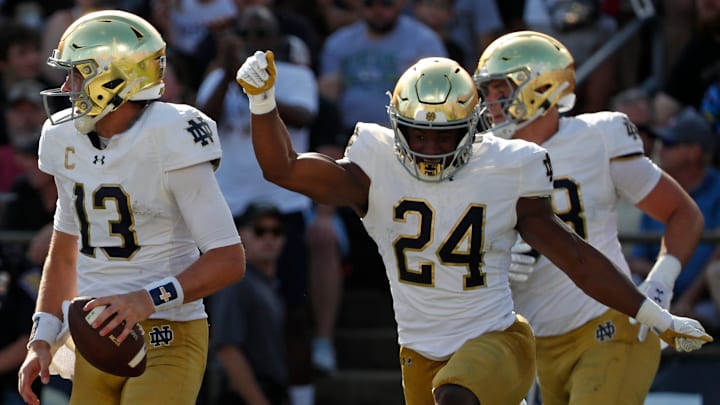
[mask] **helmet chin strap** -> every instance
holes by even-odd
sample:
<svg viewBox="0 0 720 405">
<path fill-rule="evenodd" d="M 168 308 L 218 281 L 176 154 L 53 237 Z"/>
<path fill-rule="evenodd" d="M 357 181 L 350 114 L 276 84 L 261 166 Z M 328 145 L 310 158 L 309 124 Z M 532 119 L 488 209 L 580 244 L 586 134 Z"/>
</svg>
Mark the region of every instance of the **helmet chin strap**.
<svg viewBox="0 0 720 405">
<path fill-rule="evenodd" d="M 521 122 L 517 123 L 509 123 L 501 127 L 502 128 L 493 129 L 494 135 L 507 139 L 511 139 L 517 131 L 532 123 L 533 121 L 547 112 L 548 108 L 542 105 L 534 114 Z M 563 108 L 563 113 L 569 110 L 574 106 L 575 94 L 565 96 L 560 100 L 570 104 L 571 104 L 568 108 L 566 104 Z M 546 99 L 550 100 L 553 99 L 560 93 L 566 89 L 570 83 L 564 82 Z"/>
<path fill-rule="evenodd" d="M 74 120 L 74 125 L 78 131 L 84 134 L 90 133 L 90 132 L 95 130 L 95 126 L 97 122 L 105 116 L 116 108 L 113 104 L 108 104 L 103 111 L 99 114 L 95 116 L 87 116 L 87 115 L 79 117 Z"/>
<path fill-rule="evenodd" d="M 137 79 L 130 83 L 121 90 L 100 113 L 94 116 L 89 116 L 85 115 L 77 118 L 74 121 L 75 126 L 78 131 L 85 134 L 95 130 L 95 124 L 109 113 L 113 111 L 123 104 L 125 97 L 135 85 L 142 80 Z"/>
</svg>

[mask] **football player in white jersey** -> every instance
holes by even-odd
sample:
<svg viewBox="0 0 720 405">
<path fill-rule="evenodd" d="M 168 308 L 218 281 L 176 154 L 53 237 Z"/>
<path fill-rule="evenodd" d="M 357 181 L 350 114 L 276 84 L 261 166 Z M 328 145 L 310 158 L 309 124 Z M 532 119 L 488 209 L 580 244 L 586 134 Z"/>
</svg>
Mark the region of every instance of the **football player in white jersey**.
<svg viewBox="0 0 720 405">
<path fill-rule="evenodd" d="M 493 42 L 480 57 L 474 77 L 482 94 L 492 132 L 502 137 L 529 140 L 547 149 L 552 159 L 554 173 L 552 201 L 554 212 L 582 238 L 605 254 L 629 277 L 629 269 L 618 241 L 617 206 L 619 198 L 625 198 L 653 217 L 663 221 L 667 226 L 662 242 L 662 250 L 653 270 L 640 288 L 652 300 L 668 309 L 674 283 L 683 263 L 692 255 L 703 228 L 703 217 L 691 197 L 671 178 L 644 156 L 642 143 L 636 127 L 624 113 L 602 112 L 561 118 L 560 113 L 572 109 L 574 101 L 574 61 L 568 50 L 554 38 L 537 32 L 523 31 L 505 35 Z M 511 266 L 511 283 L 516 310 L 528 319 L 536 335 L 539 382 L 543 404 L 643 404 L 659 365 L 660 349 L 657 334 L 651 333 L 620 312 L 610 308 L 587 295 L 546 256 L 536 257 L 528 245 L 518 242 Z"/>
<path fill-rule="evenodd" d="M 479 99 L 472 77 L 455 61 L 439 57 L 421 59 L 398 79 L 388 110 L 393 128 L 358 122 L 343 159 L 335 160 L 323 154 L 294 152 L 274 100 L 275 67 L 272 53 L 258 51 L 239 68 L 236 78 L 250 98 L 252 139 L 259 163 L 269 181 L 305 194 L 322 203 L 352 206 L 376 243 L 385 264 L 397 320 L 404 394 L 406 405 L 456 404 L 515 405 L 521 402 L 535 378 L 534 339 L 526 321 L 514 312 L 508 278 L 510 251 L 518 232 L 533 246 L 559 264 L 588 294 L 667 333 L 696 344 L 708 338 L 697 321 L 675 317 L 641 294 L 629 280 L 608 259 L 570 231 L 552 211 L 549 198 L 552 182 L 552 166 L 545 150 L 529 142 L 476 135 Z"/>
<path fill-rule="evenodd" d="M 144 327 L 148 356 L 146 371 L 140 377 L 128 378 L 107 374 L 91 366 L 78 354 L 73 365 L 74 379 L 70 404 L 106 403 L 195 404 L 204 373 L 208 343 L 208 324 L 202 298 L 241 278 L 244 273 L 244 252 L 229 209 L 214 178 L 214 169 L 222 156 L 214 121 L 192 106 L 161 103 L 166 46 L 158 31 L 146 21 L 130 13 L 108 10 L 87 14 L 69 26 L 48 61 L 49 65 L 66 70 L 67 79 L 60 89 L 43 91 L 43 95 L 69 97 L 73 107 L 51 115 L 43 127 L 39 150 L 39 168 L 54 176 L 59 195 L 49 253 L 45 262 L 28 353 L 20 372 L 18 388 L 27 404 L 40 403 L 30 386 L 39 375 L 44 384 L 49 380 L 53 344 L 61 334 L 63 301 L 79 296 L 95 297 L 85 309 L 107 306 L 93 324 L 96 328 L 112 315 L 116 316 L 98 332 L 104 336 L 123 322 L 125 326 L 117 341 L 123 341 L 137 321 Z"/>
</svg>

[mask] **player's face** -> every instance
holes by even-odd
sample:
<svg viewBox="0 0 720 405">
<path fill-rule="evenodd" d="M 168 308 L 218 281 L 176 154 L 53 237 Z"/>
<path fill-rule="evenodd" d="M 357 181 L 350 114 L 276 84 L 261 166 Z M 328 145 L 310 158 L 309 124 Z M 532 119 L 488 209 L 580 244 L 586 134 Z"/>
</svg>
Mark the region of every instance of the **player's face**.
<svg viewBox="0 0 720 405">
<path fill-rule="evenodd" d="M 692 165 L 694 145 L 671 143 L 661 141 L 659 152 L 659 159 L 660 167 L 669 174 L 673 175 L 685 169 L 688 165 Z"/>
<path fill-rule="evenodd" d="M 61 87 L 62 92 L 80 92 L 81 88 L 84 78 L 77 69 L 72 69 L 68 74 L 65 81 Z"/>
<path fill-rule="evenodd" d="M 423 129 L 407 127 L 403 131 L 405 135 L 409 148 L 414 152 L 425 155 L 441 155 L 451 153 L 456 149 L 459 140 L 466 129 L 439 130 L 431 129 Z"/>
<path fill-rule="evenodd" d="M 487 83 L 481 90 L 484 97 L 484 102 L 488 103 L 487 106 L 489 115 L 490 115 L 494 124 L 497 124 L 505 121 L 505 116 L 503 112 L 503 103 L 496 102 L 510 97 L 513 91 L 509 82 L 505 80 L 493 80 Z"/>
</svg>

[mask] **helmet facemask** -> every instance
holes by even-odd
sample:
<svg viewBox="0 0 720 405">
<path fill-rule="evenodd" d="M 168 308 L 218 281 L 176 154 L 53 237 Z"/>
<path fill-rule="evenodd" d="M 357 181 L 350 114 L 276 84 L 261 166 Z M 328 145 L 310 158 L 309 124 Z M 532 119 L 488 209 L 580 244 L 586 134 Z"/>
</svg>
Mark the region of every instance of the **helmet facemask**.
<svg viewBox="0 0 720 405">
<path fill-rule="evenodd" d="M 158 32 L 146 21 L 132 14 L 114 10 L 105 10 L 87 14 L 75 22 L 66 30 L 58 46 L 48 60 L 48 65 L 67 71 L 68 82 L 61 88 L 43 91 L 45 109 L 53 125 L 73 120 L 77 129 L 84 133 L 94 130 L 95 123 L 130 100 L 147 100 L 160 98 L 164 87 L 163 80 L 165 65 L 165 44 Z M 72 105 L 68 113 L 61 115 L 52 115 L 48 97 L 68 97 Z"/>
<path fill-rule="evenodd" d="M 574 85 L 574 61 L 566 48 L 555 39 L 544 34 L 528 31 L 522 31 L 504 35 L 491 44 L 480 57 L 474 79 L 483 99 L 483 105 L 488 108 L 482 119 L 484 125 L 491 127 L 494 134 L 504 138 L 512 138 L 518 130 L 530 124 L 556 106 L 561 113 L 571 110 L 575 102 Z M 509 90 L 507 95 L 496 100 L 488 100 L 490 81 L 504 81 Z M 498 114 L 499 109 L 504 119 L 494 123 L 491 113 Z"/>
<path fill-rule="evenodd" d="M 424 181 L 442 181 L 453 176 L 455 172 L 467 163 L 472 153 L 472 147 L 477 119 L 477 115 L 475 120 L 462 126 L 450 128 L 443 128 L 433 127 L 433 129 L 448 130 L 459 128 L 468 128 L 467 132 L 458 136 L 456 149 L 448 153 L 437 155 L 429 155 L 412 151 L 402 130 L 410 125 L 396 121 L 391 122 L 395 133 L 394 142 L 396 156 L 408 171 L 417 178 Z M 424 129 L 428 129 L 428 127 L 412 125 L 412 127 Z"/>
<path fill-rule="evenodd" d="M 455 62 L 445 58 L 425 58 L 406 71 L 400 79 L 392 95 L 388 111 L 394 134 L 395 155 L 410 174 L 422 181 L 437 182 L 452 178 L 458 170 L 468 162 L 472 152 L 472 146 L 479 117 L 478 110 L 478 96 L 471 77 Z M 413 128 L 438 131 L 464 129 L 459 133 L 455 149 L 447 153 L 435 155 L 429 155 L 413 151 L 409 145 L 405 134 L 406 128 Z"/>
</svg>

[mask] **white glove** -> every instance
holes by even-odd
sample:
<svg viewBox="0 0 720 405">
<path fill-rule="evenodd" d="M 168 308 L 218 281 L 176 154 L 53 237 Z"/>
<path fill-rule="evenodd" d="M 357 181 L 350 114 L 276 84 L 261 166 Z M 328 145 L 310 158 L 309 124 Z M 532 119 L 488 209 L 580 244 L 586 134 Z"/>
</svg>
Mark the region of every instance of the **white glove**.
<svg viewBox="0 0 720 405">
<path fill-rule="evenodd" d="M 639 290 L 649 298 L 654 301 L 664 309 L 668 309 L 669 308 L 673 293 L 672 287 L 665 285 L 661 282 L 646 279 L 640 286 Z M 639 342 L 643 342 L 646 338 L 649 329 L 648 326 L 643 324 L 640 327 L 637 338 Z"/>
<path fill-rule="evenodd" d="M 713 341 L 713 338 L 707 334 L 702 326 L 697 320 L 689 318 L 674 316 L 673 314 L 672 319 L 672 323 L 669 328 L 659 334 L 660 338 L 678 351 L 683 352 L 690 352 L 698 349 L 704 344 Z"/>
<path fill-rule="evenodd" d="M 681 317 L 670 314 L 667 310 L 663 309 L 656 303 L 647 297 L 642 304 L 635 317 L 640 322 L 648 326 L 657 332 L 662 340 L 678 351 L 683 351 L 687 352 L 697 350 L 704 344 L 713 341 L 713 338 L 707 334 L 701 324 L 696 320 L 689 318 Z"/>
<path fill-rule="evenodd" d="M 273 51 L 268 51 L 264 52 L 260 51 L 256 51 L 253 55 L 248 57 L 238 70 L 236 74 L 236 80 L 243 90 L 248 96 L 250 103 L 250 111 L 254 114 L 264 114 L 273 110 L 276 106 L 274 90 L 275 79 L 277 75 Z"/>
<path fill-rule="evenodd" d="M 643 283 L 639 286 L 639 290 L 645 295 L 659 305 L 664 309 L 669 309 L 673 295 L 673 288 L 675 280 L 681 269 L 681 264 L 679 260 L 672 255 L 666 254 L 659 257 Z M 640 328 L 637 337 L 639 342 L 643 342 L 646 338 L 648 331 L 648 326 L 643 324 Z M 630 321 L 633 325 L 636 321 L 631 318 Z"/>
<path fill-rule="evenodd" d="M 526 282 L 533 270 L 538 257 L 531 254 L 533 248 L 529 245 L 518 235 L 515 243 L 511 249 L 511 261 L 509 269 L 509 278 L 511 282 Z"/>
</svg>

